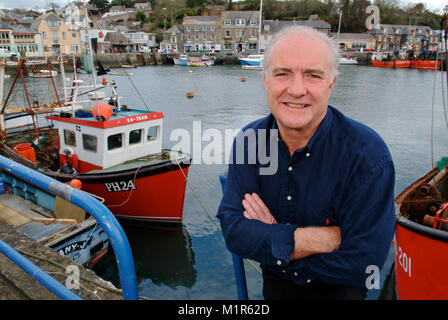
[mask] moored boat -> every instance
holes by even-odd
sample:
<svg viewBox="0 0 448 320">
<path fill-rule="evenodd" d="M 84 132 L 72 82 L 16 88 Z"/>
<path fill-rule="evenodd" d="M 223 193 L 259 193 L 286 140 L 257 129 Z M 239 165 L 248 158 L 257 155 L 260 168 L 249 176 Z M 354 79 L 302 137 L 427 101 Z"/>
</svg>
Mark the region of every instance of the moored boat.
<svg viewBox="0 0 448 320">
<path fill-rule="evenodd" d="M 51 70 L 51 74 L 49 70 L 40 70 L 37 72 L 29 72 L 28 76 L 34 78 L 49 78 L 57 76 L 58 72 L 54 70 Z"/>
<path fill-rule="evenodd" d="M 358 64 L 358 60 L 357 62 L 356 58 L 345 57 L 341 57 L 339 60 L 339 64 L 342 65 L 356 65 Z"/>
<path fill-rule="evenodd" d="M 448 283 L 443 266 L 448 264 L 448 213 L 448 158 L 440 160 L 437 166 L 423 177 L 413 183 L 396 197 L 396 202 L 399 207 L 399 213 L 396 219 L 396 229 L 394 238 L 395 254 L 395 280 L 398 299 L 448 299 Z"/>
<path fill-rule="evenodd" d="M 372 60 L 372 67 L 391 68 L 410 68 L 411 64 L 411 61 L 409 60 L 396 59 L 396 60 L 383 61 L 377 60 Z"/>
<path fill-rule="evenodd" d="M 238 59 L 242 66 L 242 69 L 262 69 L 263 67 L 264 54 L 257 54 L 255 55 L 250 55 L 245 58 L 238 58 Z"/>
<path fill-rule="evenodd" d="M 413 69 L 423 69 L 436 70 L 440 70 L 441 65 L 441 61 L 431 60 L 413 60 L 415 61 L 411 61 L 411 66 L 409 66 Z"/>
<path fill-rule="evenodd" d="M 117 87 L 115 82 L 110 83 L 113 93 L 108 103 L 100 102 L 89 108 L 77 102 L 78 91 L 82 85 L 82 81 L 76 80 L 71 88 L 73 95 L 58 107 L 47 111 L 52 114 L 46 116 L 49 127 L 37 127 L 37 121 L 27 127 L 9 128 L 4 116 L 4 107 L 1 111 L 3 134 L 4 139 L 0 144 L 0 153 L 60 181 L 67 182 L 76 179 L 82 183 L 82 190 L 104 199 L 104 203 L 116 216 L 134 219 L 178 223 L 182 222 L 183 204 L 190 159 L 189 155 L 180 152 L 162 149 L 163 113 L 149 110 L 145 111 L 123 107 L 117 94 Z M 29 106 L 24 116 L 35 115 L 39 112 Z M 96 89 L 92 99 L 104 99 Z M 28 143 L 26 153 L 17 147 Z M 97 84 L 96 88 L 104 87 L 105 78 L 102 85 Z M 15 86 L 11 86 L 9 97 Z"/>
</svg>

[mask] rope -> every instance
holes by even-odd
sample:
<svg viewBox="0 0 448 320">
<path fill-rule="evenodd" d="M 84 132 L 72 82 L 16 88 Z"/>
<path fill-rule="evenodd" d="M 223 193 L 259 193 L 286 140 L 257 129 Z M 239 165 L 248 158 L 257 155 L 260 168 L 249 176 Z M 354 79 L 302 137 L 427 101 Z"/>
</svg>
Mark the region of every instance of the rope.
<svg viewBox="0 0 448 320">
<path fill-rule="evenodd" d="M 190 183 L 187 176 L 185 174 L 177 158 L 176 157 L 176 162 L 184 178 L 193 194 L 198 201 L 202 208 L 221 233 L 222 233 L 222 230 L 217 223 L 213 218 L 193 188 Z M 258 267 L 252 263 L 253 262 L 249 260 L 244 258 L 244 260 L 252 266 L 254 270 L 258 272 L 260 275 L 262 274 Z"/>
<path fill-rule="evenodd" d="M 108 205 L 106 206 L 110 208 L 113 207 L 118 207 L 122 206 L 128 202 L 134 190 L 135 189 L 131 189 L 131 190 L 129 194 L 127 199 L 122 203 L 118 205 Z M 143 166 L 141 166 L 139 167 L 138 167 L 134 175 L 133 182 L 135 186 L 136 177 L 138 172 L 142 167 Z"/>
<path fill-rule="evenodd" d="M 435 165 L 434 160 L 434 114 L 435 106 L 434 108 L 435 97 L 436 79 L 438 56 L 438 52 L 437 50 L 436 59 L 434 79 L 433 90 L 432 105 L 432 109 L 431 128 L 431 165 L 434 170 Z"/>
</svg>

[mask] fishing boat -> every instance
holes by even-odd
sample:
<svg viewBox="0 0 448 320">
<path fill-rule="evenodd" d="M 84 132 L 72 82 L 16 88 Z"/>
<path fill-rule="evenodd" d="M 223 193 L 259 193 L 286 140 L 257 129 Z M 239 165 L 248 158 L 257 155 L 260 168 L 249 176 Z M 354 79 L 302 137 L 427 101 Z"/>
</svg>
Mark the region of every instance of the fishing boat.
<svg viewBox="0 0 448 320">
<path fill-rule="evenodd" d="M 134 69 L 138 67 L 135 65 L 121 65 L 122 68 L 130 68 Z"/>
<path fill-rule="evenodd" d="M 396 229 L 394 237 L 395 247 L 395 280 L 398 299 L 448 299 L 448 280 L 446 279 L 443 266 L 448 264 L 448 207 L 448 157 L 439 161 L 436 167 L 424 176 L 418 179 L 397 196 L 395 200 L 400 209 L 396 219 Z"/>
<path fill-rule="evenodd" d="M 356 58 L 351 58 L 347 56 L 348 57 L 341 57 L 339 60 L 339 64 L 342 65 L 356 65 L 358 64 L 358 60 L 357 62 Z"/>
<path fill-rule="evenodd" d="M 173 60 L 175 65 L 187 66 L 188 64 L 188 56 L 184 54 L 181 54 L 177 56 L 173 56 Z"/>
<path fill-rule="evenodd" d="M 253 54 L 255 55 L 250 55 L 245 58 L 238 58 L 239 61 L 242 66 L 242 69 L 262 69 L 263 67 L 263 63 L 264 55 L 262 54 Z"/>
<path fill-rule="evenodd" d="M 108 251 L 109 243 L 108 236 L 94 218 L 88 215 L 85 211 L 69 202 L 46 191 L 30 184 L 19 175 L 14 175 L 6 170 L 0 170 L 1 181 L 0 202 L 0 223 L 8 223 L 16 229 L 32 238 L 36 241 L 54 250 L 59 254 L 85 266 L 93 267 L 103 258 Z"/>
<path fill-rule="evenodd" d="M 411 61 L 409 60 L 396 59 L 392 60 L 385 60 L 387 61 L 381 60 L 372 60 L 372 67 L 391 68 L 395 68 L 393 69 L 400 68 L 410 68 L 411 64 Z"/>
<path fill-rule="evenodd" d="M 444 268 L 448 263 L 448 157 L 442 157 L 427 174 L 415 181 L 398 195 L 395 200 L 398 207 L 398 212 L 396 216 L 396 228 L 394 238 L 395 262 L 395 278 L 396 294 L 399 299 L 428 299 L 432 300 L 439 299 L 448 300 L 448 282 Z M 445 43 L 448 30 L 446 12 L 441 24 L 445 32 Z"/>
<path fill-rule="evenodd" d="M 71 85 L 63 82 L 64 94 L 71 91 L 73 93 L 49 107 L 33 107 L 29 104 L 25 111 L 20 113 L 13 111 L 7 114 L 5 110 L 17 79 L 24 64 L 20 64 L 16 77 L 0 112 L 2 135 L 3 139 L 0 143 L 0 153 L 46 175 L 63 182 L 78 180 L 83 190 L 104 200 L 104 204 L 118 217 L 140 220 L 178 223 L 182 222 L 183 205 L 190 158 L 188 154 L 162 148 L 163 113 L 151 110 L 132 109 L 122 105 L 121 100 L 117 93 L 117 85 L 115 81 L 108 82 L 104 77 L 102 84 L 96 84 L 96 78 L 94 73 L 93 89 L 75 77 Z M 30 117 L 34 120 L 27 125 L 7 126 L 12 117 Z M 108 100 L 104 93 L 97 89 L 110 86 L 112 93 Z M 49 125 L 38 127 L 37 117 L 42 115 Z M 89 93 L 90 100 L 78 101 L 79 96 Z M 62 81 L 66 80 L 61 62 Z M 90 90 L 81 93 L 81 89 Z"/>
<path fill-rule="evenodd" d="M 51 72 L 50 74 L 50 70 L 40 70 L 37 72 L 29 72 L 28 75 L 29 77 L 34 78 L 51 78 L 57 76 L 58 72 L 55 70 L 51 70 Z"/>
<path fill-rule="evenodd" d="M 415 61 L 411 61 L 410 66 L 413 69 L 419 69 L 436 70 L 440 70 L 441 66 L 441 61 L 431 60 L 413 60 Z"/>
</svg>

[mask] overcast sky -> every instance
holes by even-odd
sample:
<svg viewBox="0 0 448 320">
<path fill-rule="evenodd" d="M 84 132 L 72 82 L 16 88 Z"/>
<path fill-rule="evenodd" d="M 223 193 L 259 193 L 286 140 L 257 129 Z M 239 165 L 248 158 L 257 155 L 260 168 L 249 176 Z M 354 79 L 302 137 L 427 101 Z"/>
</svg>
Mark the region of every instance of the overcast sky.
<svg viewBox="0 0 448 320">
<path fill-rule="evenodd" d="M 45 8 L 49 0 L 0 0 L 0 9 L 5 8 L 9 9 L 16 8 Z M 401 4 L 424 2 L 428 9 L 435 10 L 439 10 L 439 13 L 441 13 L 443 8 L 448 4 L 448 0 L 401 0 Z M 58 4 L 62 7 L 70 3 L 66 0 L 52 0 Z"/>
</svg>

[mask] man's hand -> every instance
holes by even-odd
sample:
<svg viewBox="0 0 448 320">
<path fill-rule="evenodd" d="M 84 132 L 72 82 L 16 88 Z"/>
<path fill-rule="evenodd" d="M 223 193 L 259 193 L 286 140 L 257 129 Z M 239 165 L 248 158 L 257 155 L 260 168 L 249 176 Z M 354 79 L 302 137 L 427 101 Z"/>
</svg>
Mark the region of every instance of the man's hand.
<svg viewBox="0 0 448 320">
<path fill-rule="evenodd" d="M 245 194 L 245 198 L 242 202 L 243 206 L 245 210 L 243 214 L 247 219 L 254 219 L 269 224 L 277 224 L 276 220 L 270 212 L 268 208 L 257 194 L 253 193 L 254 194 Z"/>
<path fill-rule="evenodd" d="M 341 237 L 340 228 L 336 226 L 323 226 L 319 227 L 313 227 L 297 228 L 294 233 L 295 247 L 290 259 L 291 260 L 301 259 L 310 255 L 325 253 L 329 253 L 339 248 L 341 241 Z"/>
</svg>

